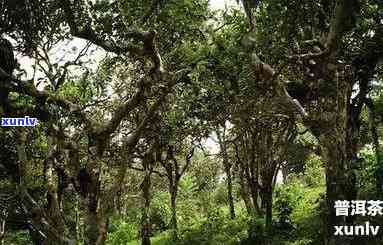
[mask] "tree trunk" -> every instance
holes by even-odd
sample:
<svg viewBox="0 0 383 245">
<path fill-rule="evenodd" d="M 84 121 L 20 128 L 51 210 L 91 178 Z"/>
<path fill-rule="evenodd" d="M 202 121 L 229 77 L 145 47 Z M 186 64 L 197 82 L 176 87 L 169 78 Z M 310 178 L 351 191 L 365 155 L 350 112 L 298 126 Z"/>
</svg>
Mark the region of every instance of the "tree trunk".
<svg viewBox="0 0 383 245">
<path fill-rule="evenodd" d="M 29 232 L 29 236 L 32 242 L 32 244 L 37 245 L 45 244 L 44 243 L 44 239 L 41 235 L 37 230 L 32 228 L 32 226 L 31 226 L 28 228 Z"/>
<path fill-rule="evenodd" d="M 231 170 L 229 166 L 228 166 L 226 167 L 225 167 L 227 178 L 227 194 L 229 205 L 230 214 L 230 218 L 233 219 L 235 218 L 235 213 L 234 200 L 232 192 L 233 187 L 232 186 L 232 179 Z"/>
<path fill-rule="evenodd" d="M 349 245 L 352 239 L 341 236 L 334 236 L 335 229 L 334 226 L 345 225 L 352 225 L 353 221 L 353 216 L 336 216 L 336 211 L 334 207 L 335 201 L 340 200 L 347 200 L 351 201 L 356 199 L 355 181 L 356 177 L 351 168 L 351 160 L 356 154 L 357 149 L 353 147 L 358 139 L 355 125 L 349 102 L 350 102 L 351 92 L 350 82 L 338 73 L 338 69 L 329 70 L 327 63 L 323 69 L 327 74 L 325 82 L 328 86 L 331 86 L 333 92 L 325 95 L 319 100 L 319 104 L 311 114 L 311 120 L 313 120 L 308 126 L 313 134 L 318 138 L 321 149 L 322 156 L 325 162 L 326 182 L 326 191 L 327 213 L 326 222 L 328 225 L 326 233 L 326 245 Z"/>
<path fill-rule="evenodd" d="M 247 212 L 250 216 L 253 216 L 257 213 L 255 212 L 260 213 L 259 207 L 258 206 L 258 202 L 255 202 L 256 206 L 252 203 L 251 198 L 251 197 L 255 198 L 254 197 L 253 191 L 250 196 L 250 194 L 249 185 L 251 189 L 253 186 L 249 184 L 251 180 L 250 177 L 247 164 L 245 165 L 241 158 L 240 159 L 240 154 L 238 146 L 236 143 L 234 143 L 238 169 L 239 174 L 240 194 L 244 202 Z M 256 200 L 257 199 L 257 195 L 255 195 Z"/>
<path fill-rule="evenodd" d="M 0 220 L 0 245 L 3 245 L 4 244 L 5 230 L 6 220 L 4 219 L 5 220 Z"/>
<path fill-rule="evenodd" d="M 142 224 L 141 233 L 142 245 L 149 245 L 151 244 L 150 237 L 151 230 L 150 213 L 150 178 L 149 176 L 145 176 L 144 182 L 142 184 L 143 197 L 144 201 L 144 205 L 142 211 Z"/>
<path fill-rule="evenodd" d="M 75 241 L 74 245 L 75 244 L 77 244 L 80 240 L 81 231 L 80 224 L 79 206 L 79 198 L 77 194 L 76 196 L 74 210 L 75 208 L 75 222 L 72 226 L 69 231 L 69 234 L 73 241 Z"/>
<path fill-rule="evenodd" d="M 171 214 L 172 212 L 171 219 L 171 232 L 172 240 L 174 241 L 178 240 L 178 236 L 177 217 L 177 210 L 176 201 L 178 190 L 178 183 L 176 183 L 170 187 L 171 203 Z"/>
<path fill-rule="evenodd" d="M 81 169 L 79 172 L 78 179 L 80 186 L 81 200 L 85 213 L 84 227 L 85 225 L 84 238 L 85 244 L 90 245 L 104 245 L 107 237 L 108 218 L 104 212 L 103 194 L 100 188 L 101 181 L 100 172 L 100 165 L 102 162 L 102 145 L 105 143 L 101 140 L 97 142 L 97 147 L 91 144 L 89 146 L 89 161 L 86 168 Z"/>
<path fill-rule="evenodd" d="M 152 161 L 151 157 L 151 153 L 148 153 L 144 158 L 142 164 L 143 162 L 144 175 L 144 179 L 141 185 L 142 192 L 142 196 L 144 201 L 142 209 L 142 217 L 141 238 L 141 244 L 144 245 L 150 245 L 151 243 L 150 238 L 151 232 L 150 211 L 151 193 L 150 195 L 151 177 L 151 166 Z"/>
<path fill-rule="evenodd" d="M 65 224 L 63 221 L 62 214 L 60 208 L 58 196 L 57 184 L 55 180 L 55 175 L 54 164 L 56 160 L 54 157 L 55 152 L 53 138 L 50 136 L 48 136 L 48 151 L 47 158 L 45 161 L 45 165 L 46 169 L 45 172 L 45 176 L 47 184 L 47 214 L 51 221 L 55 225 L 56 233 L 62 235 L 65 231 Z M 47 244 L 61 244 L 61 242 L 57 241 L 56 236 L 48 236 L 45 242 Z"/>
<path fill-rule="evenodd" d="M 255 185 L 254 182 L 251 184 L 250 185 L 250 189 L 251 195 L 252 205 L 256 214 L 261 215 L 263 214 L 263 212 L 258 202 L 258 198 L 259 194 L 258 189 Z"/>
<path fill-rule="evenodd" d="M 252 207 L 251 201 L 249 197 L 249 193 L 245 180 L 242 167 L 241 165 L 238 171 L 239 171 L 240 189 L 240 194 L 244 202 L 248 215 L 253 216 L 255 213 L 255 209 L 256 208 Z"/>
<path fill-rule="evenodd" d="M 352 172 L 348 169 L 349 161 L 345 149 L 346 144 L 339 138 L 330 138 L 325 144 L 324 150 L 323 150 L 326 163 L 326 194 L 328 215 L 327 219 L 328 227 L 327 231 L 328 245 L 346 245 L 350 244 L 350 239 L 338 236 L 334 238 L 334 225 L 348 225 L 352 224 L 352 220 L 344 216 L 336 216 L 334 205 L 336 200 L 354 200 L 356 196 L 356 193 L 354 185 L 355 181 L 355 177 Z"/>
<path fill-rule="evenodd" d="M 82 183 L 82 185 L 87 185 L 88 190 L 86 196 L 82 196 L 82 203 L 84 207 L 85 213 L 85 219 L 84 223 L 85 227 L 84 236 L 85 244 L 94 245 L 102 245 L 105 243 L 107 236 L 107 229 L 108 219 L 104 214 L 102 205 L 99 197 L 100 193 L 99 178 L 99 174 L 95 173 L 90 175 L 90 179 L 88 183 Z"/>
<path fill-rule="evenodd" d="M 223 124 L 223 130 L 222 137 L 218 131 L 217 132 L 218 139 L 223 160 L 223 164 L 227 179 L 227 199 L 229 206 L 230 218 L 233 219 L 235 218 L 235 213 L 234 200 L 232 192 L 232 182 L 231 167 L 232 167 L 229 161 L 229 159 L 227 151 L 226 130 L 224 123 Z"/>
<path fill-rule="evenodd" d="M 258 203 L 259 191 L 258 177 L 259 175 L 259 169 L 257 165 L 257 162 L 252 157 L 252 160 L 247 165 L 245 168 L 245 174 L 249 188 L 250 192 L 250 196 L 252 201 L 252 205 L 256 214 L 260 215 L 264 214 L 263 213 Z"/>
<path fill-rule="evenodd" d="M 37 203 L 29 193 L 25 179 L 26 175 L 25 167 L 28 160 L 26 149 L 27 132 L 23 130 L 19 130 L 19 141 L 16 147 L 18 156 L 19 166 L 19 183 L 17 183 L 17 192 L 21 200 L 21 205 L 24 211 L 31 217 L 28 221 L 30 221 L 29 226 L 30 235 L 35 244 L 48 244 L 67 245 L 69 241 L 64 235 L 63 228 L 63 222 L 57 218 L 61 216 L 56 213 L 60 211 L 56 207 L 52 210 L 52 203 L 48 204 L 48 212 Z M 48 165 L 51 164 L 53 149 L 51 146 L 48 151 Z M 52 170 L 52 165 L 48 169 L 53 175 Z M 48 195 L 48 203 L 49 201 L 49 193 Z M 55 224 L 55 220 L 57 220 L 57 224 Z"/>
<path fill-rule="evenodd" d="M 85 219 L 84 223 L 85 227 L 85 244 L 94 245 L 104 245 L 107 237 L 107 220 L 100 211 L 94 210 L 91 204 L 87 209 L 85 213 Z"/>
<path fill-rule="evenodd" d="M 272 227 L 272 201 L 273 203 L 272 196 L 272 190 L 271 188 L 267 188 L 265 191 L 264 195 L 263 193 L 265 208 L 265 223 L 266 229 L 268 232 L 271 231 Z"/>
<path fill-rule="evenodd" d="M 249 149 L 251 151 L 247 153 L 250 155 L 247 169 L 246 174 L 250 187 L 251 195 L 252 200 L 255 211 L 258 215 L 263 215 L 263 212 L 260 206 L 258 201 L 259 197 L 260 185 L 259 187 L 260 169 L 260 165 L 256 158 L 256 144 L 260 142 L 257 141 L 259 140 L 254 132 L 250 132 L 250 140 L 249 144 L 251 145 Z"/>
<path fill-rule="evenodd" d="M 377 196 L 380 197 L 383 195 L 383 167 L 381 157 L 381 153 L 379 141 L 379 135 L 378 131 L 377 126 L 375 111 L 375 107 L 373 102 L 372 99 L 368 98 L 366 100 L 366 104 L 369 110 L 369 119 L 370 129 L 374 147 L 377 166 L 375 172 L 376 182 Z"/>
</svg>

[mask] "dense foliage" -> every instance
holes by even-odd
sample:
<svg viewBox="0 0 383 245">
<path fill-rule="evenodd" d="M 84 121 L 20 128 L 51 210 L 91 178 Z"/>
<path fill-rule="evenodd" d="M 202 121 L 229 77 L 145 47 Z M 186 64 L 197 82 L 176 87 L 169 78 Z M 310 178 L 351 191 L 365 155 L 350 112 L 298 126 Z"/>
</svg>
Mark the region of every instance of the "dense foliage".
<svg viewBox="0 0 383 245">
<path fill-rule="evenodd" d="M 342 216 L 335 213 L 334 205 L 337 200 L 376 200 L 383 197 L 383 164 L 381 148 L 383 109 L 382 77 L 383 39 L 383 4 L 377 0 L 283 0 L 231 1 L 224 9 L 212 10 L 213 0 L 95 0 L 0 0 L 0 118 L 3 125 L 10 118 L 35 117 L 39 123 L 33 127 L 0 127 L 0 244 L 89 245 L 153 244 L 158 245 L 235 245 L 257 244 L 278 245 L 321 245 L 382 244 L 381 236 L 335 236 L 334 226 L 382 223 L 382 216 Z"/>
</svg>

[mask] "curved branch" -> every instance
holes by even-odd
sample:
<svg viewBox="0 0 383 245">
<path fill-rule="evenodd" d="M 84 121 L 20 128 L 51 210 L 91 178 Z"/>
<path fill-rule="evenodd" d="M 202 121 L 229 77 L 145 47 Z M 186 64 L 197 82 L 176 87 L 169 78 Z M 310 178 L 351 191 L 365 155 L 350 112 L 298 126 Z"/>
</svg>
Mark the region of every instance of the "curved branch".
<svg viewBox="0 0 383 245">
<path fill-rule="evenodd" d="M 8 85 L 10 86 L 10 91 L 16 92 L 22 94 L 30 96 L 37 99 L 53 103 L 65 109 L 69 112 L 74 114 L 80 118 L 85 123 L 87 127 L 92 128 L 93 124 L 81 107 L 74 103 L 64 98 L 64 97 L 53 94 L 47 91 L 40 91 L 35 88 L 30 82 L 20 80 L 8 74 L 2 69 L 0 67 L 0 79 L 6 79 L 12 82 Z"/>
<path fill-rule="evenodd" d="M 143 47 L 139 48 L 135 45 L 118 45 L 110 41 L 105 40 L 97 35 L 96 31 L 92 28 L 90 22 L 80 29 L 79 24 L 75 21 L 76 19 L 72 9 L 70 0 L 63 0 L 61 6 L 64 12 L 66 20 L 69 26 L 72 35 L 89 41 L 94 44 L 101 47 L 106 51 L 111 52 L 118 54 L 124 54 L 129 53 L 140 56 L 149 56 L 153 63 L 153 71 L 158 74 L 161 74 L 164 70 L 161 57 L 158 50 L 155 40 L 156 33 L 153 31 L 144 31 L 130 30 L 125 33 L 124 32 L 124 36 L 143 42 Z"/>
</svg>

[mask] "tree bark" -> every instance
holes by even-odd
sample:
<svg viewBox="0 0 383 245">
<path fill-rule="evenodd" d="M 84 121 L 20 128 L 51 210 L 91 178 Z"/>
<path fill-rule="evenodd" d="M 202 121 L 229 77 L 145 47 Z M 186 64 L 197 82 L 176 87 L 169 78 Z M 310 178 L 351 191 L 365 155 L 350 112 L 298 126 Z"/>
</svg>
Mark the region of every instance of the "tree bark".
<svg viewBox="0 0 383 245">
<path fill-rule="evenodd" d="M 265 223 L 266 229 L 268 232 L 271 231 L 272 227 L 272 201 L 273 203 L 272 194 L 272 189 L 268 188 L 267 189 L 263 194 L 265 206 Z"/>
<path fill-rule="evenodd" d="M 142 184 L 142 188 L 143 194 L 144 203 L 142 211 L 142 224 L 141 233 L 142 245 L 150 245 L 151 243 L 150 238 L 151 228 L 150 215 L 149 217 L 150 207 L 150 178 L 149 176 L 145 176 L 145 178 Z"/>
<path fill-rule="evenodd" d="M 178 236 L 177 217 L 177 205 L 176 201 L 178 192 L 178 182 L 176 183 L 170 187 L 171 203 L 171 214 L 172 212 L 171 219 L 171 234 L 173 241 L 174 241 L 178 240 Z"/>
<path fill-rule="evenodd" d="M 336 216 L 334 205 L 336 200 L 354 200 L 356 196 L 355 186 L 354 188 L 355 181 L 355 177 L 349 169 L 349 160 L 346 153 L 344 138 L 333 138 L 328 135 L 328 140 L 324 143 L 323 152 L 326 165 L 325 172 L 326 170 L 326 195 L 328 215 L 327 220 L 328 227 L 327 230 L 327 245 L 333 245 L 337 244 L 344 245 L 350 244 L 350 239 L 338 236 L 334 238 L 334 225 L 348 225 L 352 224 L 352 220 L 343 216 Z"/>
<path fill-rule="evenodd" d="M 3 245 L 4 243 L 5 231 L 6 221 L 7 220 L 4 219 L 0 220 L 0 245 Z"/>
<path fill-rule="evenodd" d="M 166 171 L 166 176 L 168 180 L 168 189 L 170 196 L 170 205 L 172 213 L 170 223 L 172 240 L 174 241 L 178 240 L 177 212 L 177 202 L 178 188 L 180 180 L 187 170 L 191 162 L 194 152 L 194 145 L 191 149 L 186 155 L 185 159 L 185 163 L 182 168 L 175 156 L 175 147 L 168 145 L 167 154 L 166 159 L 162 160 L 161 157 L 161 151 L 157 152 L 159 156 L 160 162 Z"/>
<path fill-rule="evenodd" d="M 234 200 L 232 191 L 233 187 L 232 186 L 232 181 L 231 172 L 230 168 L 226 168 L 227 180 L 227 191 L 229 206 L 230 214 L 230 218 L 233 219 L 235 218 L 235 213 Z"/>
<path fill-rule="evenodd" d="M 99 194 L 99 177 L 97 173 L 91 175 L 91 180 L 89 184 L 89 189 L 86 196 L 81 197 L 82 206 L 84 207 L 85 215 L 84 225 L 85 227 L 84 236 L 85 244 L 94 245 L 102 245 L 105 243 L 107 236 L 107 227 L 108 219 L 105 215 L 100 201 Z"/>
<path fill-rule="evenodd" d="M 262 213 L 259 207 L 258 202 L 258 186 L 256 182 L 257 180 L 254 181 L 250 173 L 249 166 L 249 160 L 248 156 L 244 156 L 241 160 L 240 150 L 236 142 L 234 142 L 235 152 L 237 161 L 239 176 L 239 180 L 241 189 L 240 194 L 245 204 L 247 212 L 250 216 L 254 216 Z M 244 142 L 245 140 L 242 136 L 242 145 L 245 149 L 246 145 Z M 247 151 L 244 149 L 246 155 Z M 251 162 L 255 162 L 252 159 Z M 254 171 L 257 173 L 259 171 Z"/>
<path fill-rule="evenodd" d="M 106 139 L 102 138 L 98 138 L 93 135 L 89 135 L 89 142 L 88 149 L 89 157 L 87 166 L 79 171 L 78 179 L 80 187 L 81 201 L 83 207 L 85 211 L 85 219 L 84 223 L 85 227 L 84 236 L 85 244 L 94 245 L 102 245 L 106 242 L 107 234 L 108 218 L 104 211 L 103 194 L 101 188 L 101 181 L 100 172 L 104 147 L 106 144 Z"/>
<path fill-rule="evenodd" d="M 225 121 L 223 124 L 223 129 L 222 136 L 219 131 L 218 129 L 217 131 L 217 135 L 223 160 L 223 164 L 226 176 L 227 190 L 227 199 L 229 206 L 230 218 L 233 219 L 235 218 L 235 211 L 233 193 L 232 188 L 233 190 L 232 181 L 232 177 L 231 170 L 232 166 L 229 161 L 229 155 L 228 157 L 227 147 L 226 130 Z"/>
<path fill-rule="evenodd" d="M 60 209 L 59 201 L 58 199 L 57 184 L 54 178 L 55 171 L 54 168 L 54 164 L 56 160 L 54 156 L 55 152 L 55 144 L 52 136 L 48 136 L 48 151 L 47 158 L 45 162 L 46 169 L 45 174 L 47 185 L 47 204 L 48 202 L 47 210 L 47 214 L 52 222 L 55 224 L 56 231 L 60 234 L 64 234 L 65 230 L 65 224 L 63 221 L 62 215 Z M 54 236 L 48 236 L 45 243 L 48 244 L 58 244 L 58 242 Z"/>
<path fill-rule="evenodd" d="M 264 214 L 262 209 L 259 204 L 260 183 L 259 182 L 261 178 L 260 173 L 260 167 L 261 165 L 257 158 L 259 155 L 257 157 L 257 146 L 260 142 L 257 136 L 258 132 L 261 132 L 257 126 L 255 133 L 253 130 L 255 129 L 249 129 L 251 130 L 248 134 L 247 138 L 248 142 L 247 147 L 248 145 L 248 150 L 246 151 L 249 156 L 248 161 L 248 165 L 246 173 L 247 179 L 248 177 L 248 182 L 250 186 L 251 196 L 256 214 L 260 215 Z M 255 124 L 257 125 L 257 121 Z"/>
<path fill-rule="evenodd" d="M 144 171 L 144 178 L 142 184 L 141 182 L 142 195 L 144 203 L 143 204 L 142 211 L 142 215 L 141 238 L 141 244 L 144 245 L 150 245 L 151 243 L 150 239 L 151 233 L 150 211 L 151 195 L 150 191 L 151 185 L 151 179 L 152 167 L 151 165 L 153 161 L 152 156 L 152 151 L 149 150 L 147 154 L 146 153 L 142 162 Z"/>
<path fill-rule="evenodd" d="M 375 174 L 376 178 L 376 183 L 377 193 L 378 197 L 383 195 L 383 167 L 381 157 L 381 153 L 379 141 L 379 136 L 377 127 L 376 122 L 375 108 L 374 104 L 372 100 L 368 98 L 367 100 L 366 98 L 366 104 L 368 108 L 369 112 L 369 117 L 370 129 L 372 137 L 376 160 L 377 165 Z"/>
<path fill-rule="evenodd" d="M 248 215 L 252 216 L 255 214 L 255 210 L 252 206 L 251 201 L 249 198 L 249 194 L 245 180 L 243 172 L 243 169 L 240 168 L 239 171 L 240 189 L 240 194 L 245 205 Z"/>
<path fill-rule="evenodd" d="M 17 193 L 21 200 L 21 206 L 24 212 L 26 212 L 30 218 L 29 220 L 29 226 L 30 234 L 35 243 L 40 244 L 50 244 L 65 245 L 69 244 L 69 239 L 65 238 L 65 234 L 62 230 L 62 221 L 58 221 L 59 223 L 56 228 L 55 219 L 61 215 L 52 215 L 52 209 L 46 210 L 39 205 L 28 192 L 27 183 L 25 182 L 26 172 L 25 170 L 28 160 L 26 148 L 27 131 L 19 130 L 19 141 L 17 145 L 17 149 L 19 168 L 19 183 L 17 183 Z M 52 153 L 52 148 L 50 148 L 47 160 L 49 161 Z M 55 212 L 60 210 L 55 209 Z"/>
<path fill-rule="evenodd" d="M 226 142 L 222 142 L 222 146 L 221 148 L 223 155 L 223 163 L 227 179 L 227 196 L 229 205 L 230 217 L 232 219 L 236 218 L 235 217 L 235 211 L 234 202 L 233 191 L 232 178 L 231 169 L 231 165 L 229 162 L 227 151 L 227 144 Z"/>
<path fill-rule="evenodd" d="M 353 147 L 358 136 L 357 135 L 355 124 L 352 119 L 351 111 L 349 102 L 351 95 L 350 81 L 338 74 L 338 68 L 331 70 L 327 68 L 330 61 L 324 63 L 322 69 L 326 71 L 326 80 L 329 86 L 333 86 L 333 92 L 326 95 L 320 98 L 318 107 L 311 112 L 311 122 L 306 124 L 312 133 L 318 138 L 321 149 L 322 156 L 325 162 L 326 182 L 327 221 L 328 226 L 326 233 L 326 245 L 350 245 L 351 239 L 344 237 L 334 236 L 335 225 L 351 225 L 353 222 L 353 217 L 336 216 L 334 205 L 336 200 L 347 200 L 351 201 L 356 199 L 355 181 L 355 175 L 351 168 L 351 160 L 356 154 L 357 148 Z"/>
<path fill-rule="evenodd" d="M 107 237 L 107 220 L 104 216 L 100 210 L 94 210 L 93 208 L 93 204 L 88 204 L 88 206 L 85 213 L 85 222 L 84 220 L 85 228 L 85 244 L 96 245 L 104 245 Z M 93 201 L 95 200 L 91 201 L 89 202 L 95 202 Z M 95 198 L 90 198 L 93 199 Z"/>
</svg>

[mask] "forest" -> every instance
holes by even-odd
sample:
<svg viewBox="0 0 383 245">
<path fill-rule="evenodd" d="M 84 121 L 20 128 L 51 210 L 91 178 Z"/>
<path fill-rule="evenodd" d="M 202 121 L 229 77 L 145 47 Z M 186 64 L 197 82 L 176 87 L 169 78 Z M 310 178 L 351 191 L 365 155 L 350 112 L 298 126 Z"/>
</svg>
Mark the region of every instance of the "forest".
<svg viewBox="0 0 383 245">
<path fill-rule="evenodd" d="M 45 0 L 0 0 L 0 245 L 379 245 L 383 244 L 383 159 L 381 143 L 383 129 L 383 0 Z"/>
</svg>

